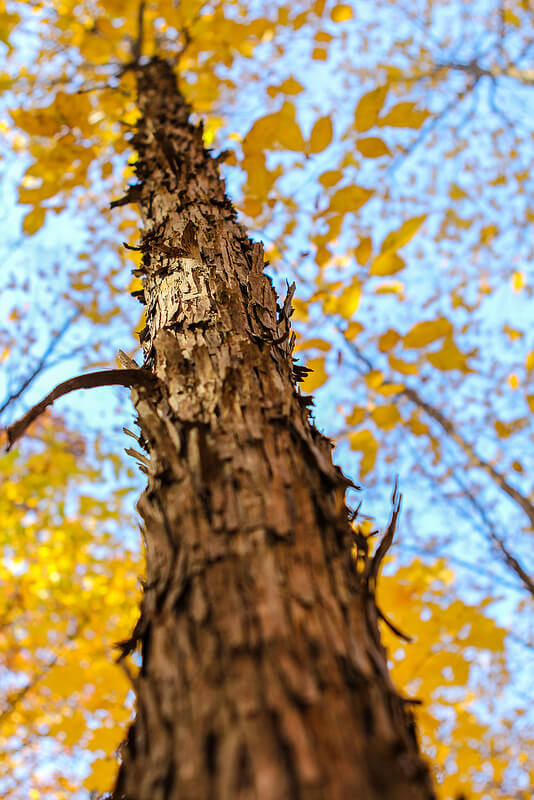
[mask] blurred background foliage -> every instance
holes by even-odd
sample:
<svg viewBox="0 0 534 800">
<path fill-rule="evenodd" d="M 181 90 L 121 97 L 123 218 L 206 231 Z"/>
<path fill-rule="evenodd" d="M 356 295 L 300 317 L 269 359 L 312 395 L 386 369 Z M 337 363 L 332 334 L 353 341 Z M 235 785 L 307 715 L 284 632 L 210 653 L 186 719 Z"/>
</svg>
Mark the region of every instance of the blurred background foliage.
<svg viewBox="0 0 534 800">
<path fill-rule="evenodd" d="M 139 354 L 140 307 L 129 293 L 138 289 L 135 252 L 141 223 L 134 206 L 108 207 L 133 180 L 129 139 L 137 118 L 133 74 L 123 68 L 137 52 L 170 58 L 197 119 L 203 118 L 206 146 L 221 154 L 228 188 L 252 237 L 265 241 L 272 277 L 283 295 L 286 280 L 297 282 L 294 318 L 299 359 L 313 368 L 302 390 L 316 393 L 316 424 L 337 442 L 337 461 L 364 486 L 359 530 L 366 535 L 387 521 L 393 479 L 398 474 L 405 504 L 397 547 L 379 586 L 379 608 L 412 641 L 408 643 L 383 626 L 395 678 L 406 693 L 422 702 L 415 707 L 423 745 L 434 765 L 440 799 L 529 799 L 534 782 L 531 689 L 533 656 L 534 403 L 533 250 L 534 68 L 534 10 L 530 0 L 361 0 L 357 3 L 167 0 L 25 0 L 0 0 L 0 102 L 3 289 L 0 298 L 0 423 L 7 426 L 58 382 L 88 368 L 114 366 L 118 348 Z M 127 636 L 135 620 L 142 563 L 133 503 L 144 482 L 125 457 L 122 427 L 132 419 L 125 391 L 102 390 L 65 399 L 38 421 L 17 449 L 0 457 L 2 529 L 0 640 L 0 798 L 88 798 L 111 788 L 117 751 L 132 709 L 127 671 L 113 664 L 113 643 Z"/>
</svg>

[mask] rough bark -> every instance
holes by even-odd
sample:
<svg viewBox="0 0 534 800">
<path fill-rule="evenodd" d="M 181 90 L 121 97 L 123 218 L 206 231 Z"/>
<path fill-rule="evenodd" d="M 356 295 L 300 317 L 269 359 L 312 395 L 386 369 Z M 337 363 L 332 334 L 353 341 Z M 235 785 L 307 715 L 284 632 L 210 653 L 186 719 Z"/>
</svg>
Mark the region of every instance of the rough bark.
<svg viewBox="0 0 534 800">
<path fill-rule="evenodd" d="M 308 403 L 298 390 L 289 325 L 290 300 L 280 307 L 270 280 L 264 273 L 263 245 L 251 241 L 237 220 L 214 160 L 203 147 L 201 127 L 193 127 L 170 66 L 161 60 L 136 68 L 141 118 L 134 139 L 138 185 L 128 193 L 139 202 L 144 217 L 142 278 L 147 325 L 141 335 L 147 368 L 159 379 L 154 389 L 144 385 L 132 390 L 141 432 L 139 440 L 149 457 L 139 455 L 149 482 L 137 506 L 144 520 L 147 572 L 140 618 L 130 641 L 122 643 L 124 656 L 140 643 L 143 663 L 135 683 L 137 714 L 125 743 L 114 796 L 131 800 L 347 800 L 429 800 L 433 795 L 428 772 L 420 756 L 411 719 L 389 678 L 370 593 L 358 578 L 351 553 L 352 535 L 344 496 L 348 481 L 331 461 L 331 444 L 310 423 Z"/>
</svg>

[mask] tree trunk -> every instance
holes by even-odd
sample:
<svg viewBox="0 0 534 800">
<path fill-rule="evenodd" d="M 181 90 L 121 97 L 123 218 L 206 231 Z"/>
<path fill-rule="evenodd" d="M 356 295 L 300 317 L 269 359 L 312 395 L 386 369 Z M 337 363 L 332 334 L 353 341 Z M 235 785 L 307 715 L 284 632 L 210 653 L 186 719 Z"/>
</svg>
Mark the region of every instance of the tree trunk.
<svg viewBox="0 0 534 800">
<path fill-rule="evenodd" d="M 280 308 L 270 279 L 264 273 L 263 247 L 249 240 L 226 194 L 214 159 L 203 149 L 202 128 L 189 124 L 187 108 L 168 63 L 156 59 L 136 69 L 141 119 L 135 137 L 138 183 L 127 195 L 140 203 L 144 219 L 142 272 L 147 324 L 141 335 L 146 366 L 159 380 L 156 390 L 141 387 L 133 391 L 141 431 L 140 442 L 150 458 L 138 454 L 149 480 L 138 506 L 144 521 L 147 573 L 140 618 L 130 641 L 122 644 L 124 656 L 141 643 L 142 665 L 135 683 L 137 714 L 124 746 L 114 797 L 130 800 L 329 800 L 429 800 L 433 795 L 428 772 L 419 754 L 413 724 L 387 674 L 385 654 L 379 640 L 372 591 L 359 579 L 351 551 L 353 537 L 344 498 L 349 482 L 332 463 L 330 442 L 310 424 L 307 399 L 298 392 L 289 325 L 290 299 Z"/>
</svg>

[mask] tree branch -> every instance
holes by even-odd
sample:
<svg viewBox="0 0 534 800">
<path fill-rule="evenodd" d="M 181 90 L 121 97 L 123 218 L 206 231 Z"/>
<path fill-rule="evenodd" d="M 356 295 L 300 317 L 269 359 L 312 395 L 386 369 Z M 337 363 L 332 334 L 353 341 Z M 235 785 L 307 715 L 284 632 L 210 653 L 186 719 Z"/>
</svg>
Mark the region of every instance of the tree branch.
<svg viewBox="0 0 534 800">
<path fill-rule="evenodd" d="M 157 383 L 157 378 L 151 373 L 140 368 L 132 368 L 128 369 L 118 369 L 104 370 L 77 376 L 61 383 L 40 402 L 34 406 L 20 419 L 5 429 L 9 440 L 6 450 L 10 450 L 13 445 L 22 435 L 33 421 L 49 406 L 57 399 L 73 391 L 103 386 L 120 385 L 129 387 L 142 385 L 148 387 L 154 387 Z"/>
<path fill-rule="evenodd" d="M 452 422 L 440 411 L 422 398 L 416 390 L 405 386 L 403 390 L 398 393 L 397 397 L 404 396 L 409 399 L 439 424 L 443 431 L 448 434 L 470 459 L 471 464 L 483 470 L 497 485 L 507 495 L 523 510 L 534 530 L 534 506 L 529 499 L 507 481 L 504 475 L 494 468 L 491 464 L 480 457 L 473 447 L 457 430 Z M 347 342 L 351 350 L 365 366 L 367 371 L 371 371 L 373 367 L 372 363 L 361 352 L 353 342 Z"/>
</svg>

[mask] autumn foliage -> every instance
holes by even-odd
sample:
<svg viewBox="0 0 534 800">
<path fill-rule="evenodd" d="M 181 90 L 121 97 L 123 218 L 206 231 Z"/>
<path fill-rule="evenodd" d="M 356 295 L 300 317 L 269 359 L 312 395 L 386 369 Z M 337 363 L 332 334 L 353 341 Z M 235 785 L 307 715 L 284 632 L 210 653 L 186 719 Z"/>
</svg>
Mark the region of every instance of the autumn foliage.
<svg viewBox="0 0 534 800">
<path fill-rule="evenodd" d="M 532 663 L 533 534 L 534 340 L 532 332 L 532 122 L 524 112 L 532 97 L 533 9 L 527 1 L 463 2 L 254 3 L 154 0 L 137 5 L 123 0 L 28 2 L 0 1 L 2 165 L 6 188 L 4 319 L 0 331 L 2 425 L 7 426 L 58 382 L 84 369 L 114 367 L 119 347 L 134 355 L 140 344 L 138 220 L 134 205 L 119 203 L 125 182 L 134 183 L 129 138 L 138 117 L 133 76 L 126 66 L 138 55 L 170 58 L 187 99 L 205 123 L 204 142 L 217 152 L 243 221 L 265 244 L 275 281 L 297 281 L 294 317 L 299 358 L 310 369 L 302 391 L 317 394 L 317 419 L 338 445 L 338 460 L 365 488 L 358 531 L 367 537 L 386 520 L 394 475 L 399 475 L 405 503 L 400 540 L 377 591 L 394 678 L 414 703 L 424 749 L 434 765 L 439 798 L 528 798 L 534 781 L 528 662 Z M 78 398 L 43 415 L 15 449 L 0 457 L 2 536 L 0 636 L 0 797 L 67 798 L 109 791 L 116 769 L 117 751 L 132 712 L 128 670 L 115 664 L 114 644 L 128 636 L 135 620 L 142 566 L 132 499 L 140 482 L 129 458 L 115 455 L 126 443 L 120 431 L 129 416 Z"/>
</svg>

